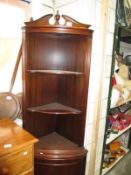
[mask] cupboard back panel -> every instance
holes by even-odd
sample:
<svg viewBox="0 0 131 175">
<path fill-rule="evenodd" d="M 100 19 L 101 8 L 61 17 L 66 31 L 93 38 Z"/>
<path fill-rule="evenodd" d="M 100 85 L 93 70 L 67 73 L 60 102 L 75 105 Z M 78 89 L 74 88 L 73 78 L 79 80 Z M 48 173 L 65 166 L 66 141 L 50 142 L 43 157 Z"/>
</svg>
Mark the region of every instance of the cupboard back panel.
<svg viewBox="0 0 131 175">
<path fill-rule="evenodd" d="M 48 69 L 55 70 L 60 70 L 71 71 L 84 72 L 84 68 L 85 60 L 84 61 L 87 46 L 86 44 L 86 40 L 85 36 L 71 35 L 73 36 L 67 35 L 56 35 L 37 33 L 28 33 L 26 41 L 27 47 L 27 69 L 38 69 L 43 70 L 41 69 L 48 70 Z"/>
<path fill-rule="evenodd" d="M 26 119 L 23 118 L 24 120 L 23 124 L 25 129 L 29 131 L 31 133 L 38 138 L 45 135 L 50 133 L 56 131 L 56 118 L 54 115 L 53 117 L 50 115 L 45 115 L 43 118 L 43 114 L 37 113 L 35 113 L 27 112 L 27 116 L 25 117 Z"/>
<path fill-rule="evenodd" d="M 81 108 L 83 98 L 84 90 L 84 79 L 83 75 L 78 76 L 74 75 L 51 75 L 53 74 L 50 75 L 38 73 L 32 74 L 28 73 L 26 86 L 27 86 L 26 90 L 27 107 L 32 107 L 39 106 L 50 103 L 55 102 L 57 102 L 67 106 L 72 107 L 77 109 L 82 110 L 82 106 Z"/>
<path fill-rule="evenodd" d="M 26 107 L 33 107 L 42 105 L 57 101 L 58 82 L 58 77 L 55 75 L 44 75 L 39 73 L 33 74 L 28 73 L 28 77 L 26 81 L 27 81 L 27 88 L 26 88 L 28 92 L 27 95 L 28 106 Z"/>
<path fill-rule="evenodd" d="M 71 140 L 75 143 L 79 145 L 82 145 L 83 143 L 83 134 L 82 123 L 81 121 L 82 119 L 80 115 L 70 115 L 70 117 L 66 117 L 64 116 L 57 117 L 56 124 L 56 130 L 57 132 L 70 140 Z"/>
<path fill-rule="evenodd" d="M 76 108 L 77 109 L 82 110 L 82 101 L 84 97 L 83 95 L 84 93 L 84 78 L 83 74 L 82 76 L 77 76 L 74 75 L 70 76 L 65 76 L 65 77 L 63 76 L 59 77 L 58 95 L 58 102 L 59 102 L 65 105 Z"/>
</svg>

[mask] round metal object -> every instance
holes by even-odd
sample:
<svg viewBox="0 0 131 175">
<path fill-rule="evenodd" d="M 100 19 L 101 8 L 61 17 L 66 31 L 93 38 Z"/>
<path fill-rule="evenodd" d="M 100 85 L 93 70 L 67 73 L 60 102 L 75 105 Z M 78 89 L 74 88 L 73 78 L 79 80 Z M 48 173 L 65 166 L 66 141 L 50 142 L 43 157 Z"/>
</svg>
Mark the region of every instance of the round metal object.
<svg viewBox="0 0 131 175">
<path fill-rule="evenodd" d="M 18 117 L 20 110 L 20 104 L 18 98 L 13 94 L 9 92 L 3 92 L 1 93 L 0 94 L 0 119 L 5 118 L 9 118 L 13 120 L 14 120 Z"/>
</svg>

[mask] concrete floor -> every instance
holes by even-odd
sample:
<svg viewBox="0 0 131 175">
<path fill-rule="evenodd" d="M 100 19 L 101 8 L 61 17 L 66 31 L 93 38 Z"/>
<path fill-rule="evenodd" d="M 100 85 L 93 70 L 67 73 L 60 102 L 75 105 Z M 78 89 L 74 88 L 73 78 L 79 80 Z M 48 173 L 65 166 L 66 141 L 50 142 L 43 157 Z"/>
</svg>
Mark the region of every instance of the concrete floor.
<svg viewBox="0 0 131 175">
<path fill-rule="evenodd" d="M 131 175 L 131 152 L 129 153 L 115 166 L 107 175 Z"/>
</svg>

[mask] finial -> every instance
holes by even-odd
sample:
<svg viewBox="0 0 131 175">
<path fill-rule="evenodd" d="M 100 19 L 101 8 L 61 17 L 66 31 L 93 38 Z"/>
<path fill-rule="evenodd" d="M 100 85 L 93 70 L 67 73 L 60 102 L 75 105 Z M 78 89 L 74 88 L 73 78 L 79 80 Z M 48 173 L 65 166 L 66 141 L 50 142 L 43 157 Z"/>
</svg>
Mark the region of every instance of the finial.
<svg viewBox="0 0 131 175">
<path fill-rule="evenodd" d="M 57 12 L 55 16 L 56 23 L 59 23 L 60 18 L 59 11 L 58 9 Z"/>
<path fill-rule="evenodd" d="M 30 21 L 33 21 L 33 17 L 30 17 Z"/>
</svg>

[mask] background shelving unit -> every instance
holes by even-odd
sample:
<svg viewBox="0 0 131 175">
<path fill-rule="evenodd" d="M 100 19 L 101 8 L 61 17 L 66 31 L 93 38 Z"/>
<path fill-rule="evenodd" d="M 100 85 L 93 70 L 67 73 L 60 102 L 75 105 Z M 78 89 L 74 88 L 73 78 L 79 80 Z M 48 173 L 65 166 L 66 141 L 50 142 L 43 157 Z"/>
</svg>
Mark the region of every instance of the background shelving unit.
<svg viewBox="0 0 131 175">
<path fill-rule="evenodd" d="M 106 139 L 106 145 L 112 142 L 123 134 L 127 131 L 131 129 L 131 125 L 129 125 L 129 126 L 122 130 L 117 133 L 119 134 L 111 134 L 109 138 Z"/>
<path fill-rule="evenodd" d="M 114 44 L 112 62 L 112 66 L 111 73 L 110 84 L 108 100 L 107 116 L 107 120 L 105 128 L 105 133 L 103 147 L 103 152 L 101 164 L 101 169 L 100 174 L 103 175 L 108 174 L 111 169 L 125 156 L 130 152 L 131 146 L 131 124 L 127 125 L 126 127 L 121 130 L 117 131 L 117 133 L 112 133 L 111 131 L 109 135 L 109 125 L 108 116 L 110 115 L 114 115 L 121 114 L 121 116 L 124 115 L 129 115 L 131 118 L 131 98 L 130 98 L 119 104 L 119 105 L 112 108 L 111 109 L 112 85 L 112 78 L 114 74 L 116 68 L 115 53 L 116 52 L 120 52 L 118 53 L 124 52 L 124 49 L 122 49 L 122 43 L 124 46 L 124 43 L 130 45 L 131 43 L 131 30 L 129 27 L 125 26 L 123 26 L 119 23 L 118 22 L 117 15 L 119 14 L 116 14 L 116 15 L 115 34 L 114 35 Z M 125 154 L 116 159 L 117 160 L 110 164 L 110 166 L 105 168 L 103 165 L 104 165 L 104 160 L 106 156 L 105 152 L 107 148 L 109 145 L 117 140 L 122 140 L 120 139 L 126 135 L 127 133 L 128 135 L 128 139 L 126 140 L 127 144 L 124 148 L 123 146 L 122 148 L 125 152 Z M 118 9 L 117 10 L 116 8 L 116 13 L 118 13 Z M 130 66 L 128 65 L 129 70 L 130 70 Z M 117 8 L 118 8 L 118 1 L 117 3 Z M 123 57 L 125 56 L 123 53 Z M 131 50 L 131 47 L 130 48 Z M 130 53 L 131 55 L 131 52 Z"/>
<path fill-rule="evenodd" d="M 108 173 L 109 173 L 110 170 L 116 165 L 117 165 L 117 162 L 118 164 L 120 160 L 123 160 L 121 159 L 129 153 L 129 149 L 123 148 L 122 146 L 122 148 L 125 152 L 124 156 L 121 156 L 118 158 L 117 159 L 111 166 L 107 168 L 102 171 L 102 175 L 104 175 Z"/>
<path fill-rule="evenodd" d="M 131 44 L 128 39 L 127 43 L 126 40 L 126 34 L 131 36 L 131 30 L 119 25 L 120 24 L 116 24 L 116 30 L 114 38 L 114 50 L 113 57 L 114 58 L 115 51 L 120 51 L 120 43 L 121 41 L 126 43 Z M 117 106 L 112 109 L 110 108 L 112 91 L 112 82 L 111 82 L 110 81 L 110 86 L 109 99 L 108 106 L 107 115 L 109 115 L 109 112 L 113 110 L 112 115 L 114 115 L 118 113 L 122 113 L 120 114 L 122 115 L 126 114 L 131 115 L 130 108 L 131 110 L 131 100 L 129 99 L 126 101 L 122 103 L 118 106 Z M 107 145 L 108 145 L 123 135 L 127 132 L 131 133 L 130 132 L 131 128 L 131 124 L 128 125 L 128 126 L 121 130 L 119 130 L 117 134 L 115 133 L 111 133 L 109 137 L 107 137 L 108 127 L 108 120 L 106 125 L 105 132 L 105 136 L 104 140 L 103 151 L 102 163 L 103 165 L 104 159 L 104 150 L 105 150 Z M 122 156 L 121 156 L 113 163 L 109 167 L 102 169 L 102 165 L 101 166 L 101 175 L 108 174 L 111 169 L 127 154 L 130 150 L 130 146 L 131 134 L 129 134 L 129 141 L 128 148 L 124 148 L 124 149 L 126 153 Z M 111 80 L 112 81 L 112 75 L 113 77 L 115 66 L 115 60 L 113 58 L 112 65 Z"/>
</svg>

